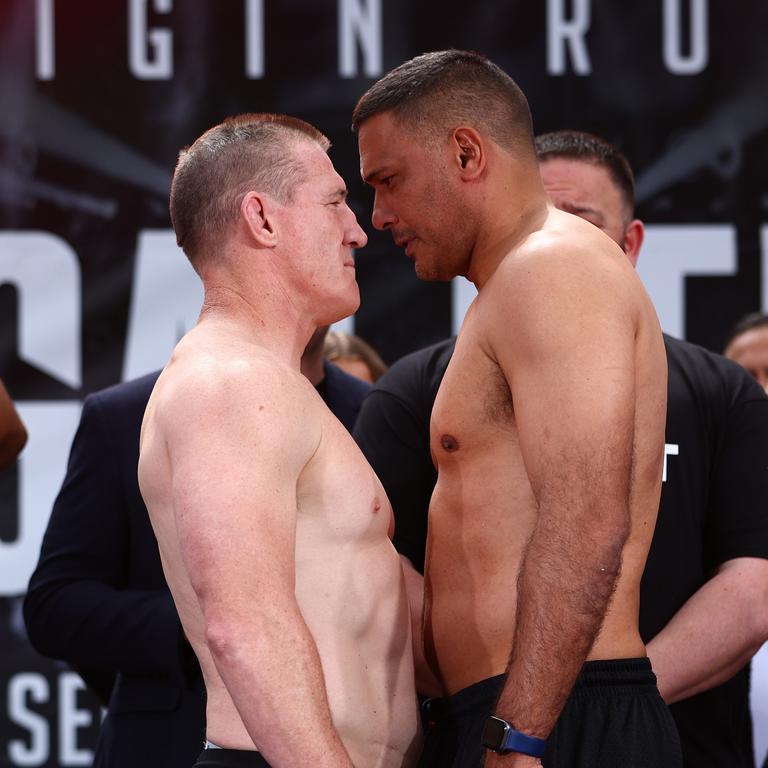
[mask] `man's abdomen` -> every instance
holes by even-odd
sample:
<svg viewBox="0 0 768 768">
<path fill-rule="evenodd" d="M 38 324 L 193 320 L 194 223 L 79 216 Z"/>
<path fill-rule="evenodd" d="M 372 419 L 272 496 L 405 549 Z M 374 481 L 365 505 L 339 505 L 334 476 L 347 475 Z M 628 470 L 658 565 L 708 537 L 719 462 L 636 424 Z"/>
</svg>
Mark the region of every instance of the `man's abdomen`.
<svg viewBox="0 0 768 768">
<path fill-rule="evenodd" d="M 488 483 L 475 489 L 468 495 L 444 477 L 437 485 L 430 508 L 429 536 L 425 577 L 425 653 L 430 664 L 442 680 L 449 695 L 471 684 L 505 671 L 512 645 L 516 605 L 516 584 L 520 561 L 533 519 L 530 506 L 519 498 L 509 500 L 509 507 L 504 509 L 496 490 L 487 488 Z"/>
<path fill-rule="evenodd" d="M 297 600 L 320 655 L 333 722 L 355 764 L 383 768 L 410 765 L 402 761 L 418 737 L 418 708 L 415 689 L 410 619 L 400 559 L 387 538 L 365 546 L 351 547 L 345 551 L 334 550 L 332 559 L 302 560 L 297 551 Z"/>
</svg>

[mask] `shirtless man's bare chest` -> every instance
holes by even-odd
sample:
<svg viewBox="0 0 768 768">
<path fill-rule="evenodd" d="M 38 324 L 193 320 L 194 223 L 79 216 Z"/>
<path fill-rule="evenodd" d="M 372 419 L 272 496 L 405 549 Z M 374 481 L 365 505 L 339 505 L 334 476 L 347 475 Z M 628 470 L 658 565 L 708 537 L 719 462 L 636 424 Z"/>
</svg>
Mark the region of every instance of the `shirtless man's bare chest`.
<svg viewBox="0 0 768 768">
<path fill-rule="evenodd" d="M 450 693 L 505 668 L 514 627 L 515 599 L 508 586 L 513 583 L 537 508 L 520 454 L 511 393 L 502 372 L 483 344 L 482 308 L 475 304 L 467 317 L 435 403 L 431 425 L 431 448 L 438 467 L 438 480 L 430 507 L 426 573 L 425 642 L 428 658 Z"/>
<path fill-rule="evenodd" d="M 579 459 L 579 446 L 564 445 L 550 454 L 549 448 L 555 430 L 567 431 L 567 423 L 556 423 L 561 401 L 566 414 L 573 387 L 589 387 L 589 382 L 569 381 L 575 372 L 563 371 L 562 391 L 520 387 L 519 396 L 525 405 L 517 409 L 512 392 L 519 383 L 537 374 L 526 366 L 556 367 L 556 360 L 530 361 L 516 369 L 507 355 L 501 365 L 498 350 L 514 349 L 525 329 L 500 325 L 498 307 L 512 291 L 507 270 L 502 267 L 477 298 L 466 318 L 435 403 L 431 426 L 431 451 L 438 467 L 438 480 L 430 507 L 426 578 L 425 643 L 428 658 L 449 694 L 506 670 L 516 626 L 518 574 L 526 548 L 538 523 L 543 488 L 553 487 L 557 496 L 546 503 L 568 504 L 567 491 L 586 479 L 578 477 L 579 466 L 592 473 L 613 471 L 609 448 L 604 462 Z M 630 514 L 635 516 L 625 553 L 623 572 L 615 587 L 622 599 L 612 602 L 588 658 L 619 658 L 645 655 L 636 625 L 638 583 L 655 513 L 655 482 L 649 474 L 630 494 Z M 639 370 L 634 386 L 652 389 L 652 400 L 638 407 L 635 416 L 641 426 L 659 410 L 659 381 L 647 382 L 646 377 L 656 370 L 654 341 L 637 356 Z M 643 433 L 642 443 L 635 446 L 637 462 L 655 472 L 656 435 Z M 526 462 L 541 461 L 538 451 L 547 456 L 534 474 Z M 530 412 L 526 406 L 537 395 L 543 400 Z M 567 583 L 567 567 L 557 577 Z M 525 430 L 526 445 L 521 444 L 520 428 Z M 589 435 L 599 447 L 600 435 Z M 652 354 L 653 365 L 642 362 Z"/>
<path fill-rule="evenodd" d="M 385 492 L 346 429 L 334 418 L 307 379 L 253 346 L 230 349 L 220 343 L 214 356 L 204 354 L 207 334 L 199 329 L 190 333 L 159 380 L 149 404 L 143 430 L 140 481 L 158 541 L 164 569 L 187 636 L 201 664 L 207 691 L 207 736 L 212 742 L 234 749 L 269 751 L 271 733 L 245 718 L 236 703 L 238 691 L 252 701 L 261 721 L 264 707 L 274 707 L 280 696 L 289 697 L 283 705 L 299 715 L 310 695 L 326 697 L 332 724 L 355 765 L 395 768 L 412 765 L 419 744 L 409 613 L 399 557 L 391 544 L 392 514 Z M 315 681 L 304 666 L 301 643 L 317 656 L 323 677 Z M 233 678 L 241 653 L 248 657 L 248 670 Z M 191 476 L 185 467 L 190 463 L 207 471 Z M 202 378 L 198 359 L 207 356 Z M 180 498 L 175 485 L 188 488 Z M 226 626 L 226 642 L 218 638 Z M 228 628 L 237 624 L 237 637 Z"/>
</svg>

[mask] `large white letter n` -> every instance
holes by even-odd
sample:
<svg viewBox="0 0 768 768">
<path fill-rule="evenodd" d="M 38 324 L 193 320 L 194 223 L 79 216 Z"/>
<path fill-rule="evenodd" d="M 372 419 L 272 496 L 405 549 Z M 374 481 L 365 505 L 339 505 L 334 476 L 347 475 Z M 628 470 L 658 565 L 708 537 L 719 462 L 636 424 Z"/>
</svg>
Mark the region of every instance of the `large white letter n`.
<svg viewBox="0 0 768 768">
<path fill-rule="evenodd" d="M 357 45 L 359 44 L 364 62 L 364 72 L 367 77 L 379 77 L 382 73 L 382 23 L 381 0 L 340 0 L 338 10 L 339 46 L 339 73 L 341 77 L 352 78 L 358 76 Z"/>
</svg>

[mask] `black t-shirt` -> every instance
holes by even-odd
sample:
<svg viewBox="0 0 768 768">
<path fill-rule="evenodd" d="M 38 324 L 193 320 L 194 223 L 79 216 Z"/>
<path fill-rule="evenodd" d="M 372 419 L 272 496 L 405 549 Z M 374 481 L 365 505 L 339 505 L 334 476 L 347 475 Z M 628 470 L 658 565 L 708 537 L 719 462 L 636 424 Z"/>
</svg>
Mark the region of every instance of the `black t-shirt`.
<svg viewBox="0 0 768 768">
<path fill-rule="evenodd" d="M 768 558 L 768 399 L 757 383 L 742 368 L 703 348 L 665 336 L 669 370 L 669 395 L 666 431 L 665 472 L 657 527 L 642 582 L 640 628 L 645 642 L 651 639 L 726 560 L 747 556 Z M 381 378 L 365 400 L 354 431 L 355 438 L 384 485 L 394 509 L 396 523 L 394 540 L 396 548 L 423 571 L 429 500 L 437 477 L 429 449 L 429 420 L 434 399 L 456 343 L 450 339 L 402 358 Z M 724 684 L 671 706 L 682 740 L 686 766 L 698 768 L 750 768 L 754 766 L 748 698 L 748 666 Z"/>
</svg>

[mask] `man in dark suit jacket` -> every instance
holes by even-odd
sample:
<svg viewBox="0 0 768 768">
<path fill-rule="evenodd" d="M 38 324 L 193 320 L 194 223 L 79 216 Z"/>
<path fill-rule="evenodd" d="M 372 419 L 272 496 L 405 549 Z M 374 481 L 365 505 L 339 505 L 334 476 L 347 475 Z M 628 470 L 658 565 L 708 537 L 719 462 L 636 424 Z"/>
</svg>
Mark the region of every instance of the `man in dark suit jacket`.
<svg viewBox="0 0 768 768">
<path fill-rule="evenodd" d="M 205 731 L 205 691 L 197 661 L 183 635 L 180 622 L 162 572 L 156 541 L 137 484 L 139 434 L 144 411 L 158 373 L 93 394 L 85 400 L 80 424 L 74 439 L 65 480 L 57 497 L 43 542 L 40 560 L 31 580 L 23 609 L 30 641 L 40 654 L 63 660 L 75 668 L 108 707 L 96 747 L 95 768 L 131 768 L 156 765 L 165 768 L 189 768 L 199 754 Z M 370 387 L 321 359 L 303 369 L 339 420 L 351 431 L 361 404 Z"/>
</svg>

